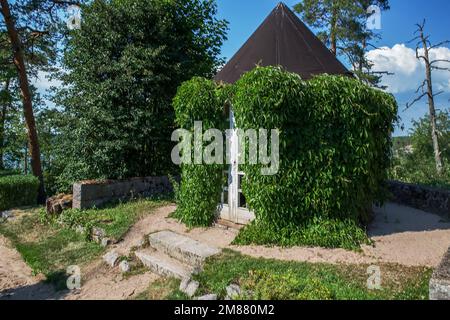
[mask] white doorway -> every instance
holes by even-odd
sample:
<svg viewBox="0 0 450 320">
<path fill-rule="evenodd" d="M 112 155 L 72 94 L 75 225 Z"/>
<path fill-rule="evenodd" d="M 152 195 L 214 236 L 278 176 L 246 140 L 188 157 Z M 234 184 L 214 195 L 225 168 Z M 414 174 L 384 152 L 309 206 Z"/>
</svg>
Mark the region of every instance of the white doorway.
<svg viewBox="0 0 450 320">
<path fill-rule="evenodd" d="M 223 173 L 227 178 L 227 183 L 223 188 L 221 199 L 220 212 L 220 218 L 238 224 L 246 224 L 255 219 L 255 215 L 248 209 L 246 199 L 242 192 L 242 183 L 245 178 L 244 172 L 240 171 L 238 162 L 239 154 L 239 143 L 233 111 L 230 108 L 230 120 L 229 118 L 231 133 L 229 148 L 230 158 L 230 165 L 228 165 L 228 170 Z"/>
</svg>

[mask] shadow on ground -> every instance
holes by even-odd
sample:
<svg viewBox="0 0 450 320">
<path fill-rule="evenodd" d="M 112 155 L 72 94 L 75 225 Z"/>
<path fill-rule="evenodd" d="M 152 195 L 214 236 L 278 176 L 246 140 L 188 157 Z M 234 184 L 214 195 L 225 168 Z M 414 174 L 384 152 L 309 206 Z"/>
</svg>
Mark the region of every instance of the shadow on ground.
<svg viewBox="0 0 450 320">
<path fill-rule="evenodd" d="M 407 207 L 392 203 L 389 203 L 382 207 L 374 209 L 375 215 L 375 219 L 369 227 L 368 233 L 370 237 L 379 236 L 383 236 L 406 232 L 422 232 L 442 230 L 450 230 L 450 221 L 438 215 Z"/>
<path fill-rule="evenodd" d="M 16 288 L 5 290 L 0 293 L 0 300 L 56 300 L 63 299 L 69 292 L 68 290 L 56 292 L 51 284 L 43 282 L 39 282 L 31 285 L 20 286 Z"/>
</svg>

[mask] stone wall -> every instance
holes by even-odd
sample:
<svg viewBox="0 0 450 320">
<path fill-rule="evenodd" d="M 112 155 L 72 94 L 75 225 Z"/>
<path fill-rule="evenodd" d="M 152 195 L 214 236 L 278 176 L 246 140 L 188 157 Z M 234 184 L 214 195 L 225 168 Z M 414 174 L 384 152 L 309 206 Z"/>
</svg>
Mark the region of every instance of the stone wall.
<svg viewBox="0 0 450 320">
<path fill-rule="evenodd" d="M 448 251 L 443 257 L 442 261 L 438 267 L 434 272 L 430 280 L 429 289 L 429 296 L 430 300 L 450 300 L 450 247 Z"/>
<path fill-rule="evenodd" d="M 94 207 L 99 207 L 107 203 L 119 200 L 126 200 L 136 196 L 147 197 L 172 192 L 173 188 L 167 176 L 160 177 L 152 177 L 134 178 L 126 180 L 91 181 L 84 181 L 73 184 L 73 208 L 80 209 L 86 209 Z"/>
<path fill-rule="evenodd" d="M 394 181 L 389 181 L 388 183 L 389 189 L 393 196 L 392 201 L 401 204 L 443 216 L 443 217 L 450 218 L 450 190 L 441 189 L 411 184 Z"/>
</svg>

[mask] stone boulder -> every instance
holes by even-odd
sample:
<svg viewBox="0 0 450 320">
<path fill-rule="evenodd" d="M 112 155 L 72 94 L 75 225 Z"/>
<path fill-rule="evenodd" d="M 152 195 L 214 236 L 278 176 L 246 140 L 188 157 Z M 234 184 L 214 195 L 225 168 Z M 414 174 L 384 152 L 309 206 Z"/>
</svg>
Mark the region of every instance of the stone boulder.
<svg viewBox="0 0 450 320">
<path fill-rule="evenodd" d="M 46 208 L 47 214 L 53 215 L 57 215 L 61 214 L 63 210 L 71 209 L 72 207 L 73 198 L 72 195 L 62 194 L 58 194 L 58 195 L 48 198 L 46 202 Z"/>
</svg>

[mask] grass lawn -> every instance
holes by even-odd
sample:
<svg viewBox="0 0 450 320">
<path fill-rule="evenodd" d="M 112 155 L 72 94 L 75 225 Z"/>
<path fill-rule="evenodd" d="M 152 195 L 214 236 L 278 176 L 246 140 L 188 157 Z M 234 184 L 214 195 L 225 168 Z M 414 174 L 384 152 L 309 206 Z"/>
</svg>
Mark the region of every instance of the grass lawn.
<svg viewBox="0 0 450 320">
<path fill-rule="evenodd" d="M 114 240 L 120 240 L 134 223 L 141 218 L 158 207 L 169 204 L 169 200 L 140 200 L 110 205 L 101 209 L 79 210 L 75 209 L 64 211 L 62 215 L 59 217 L 59 221 L 68 227 L 75 228 L 78 226 L 82 226 L 87 230 L 97 227 L 103 229 L 105 232 L 107 237 Z"/>
<path fill-rule="evenodd" d="M 354 265 L 350 266 L 279 261 L 266 259 L 258 259 L 242 255 L 230 250 L 225 250 L 222 254 L 207 261 L 204 270 L 193 278 L 201 283 L 197 295 L 216 293 L 221 299 L 226 296 L 226 287 L 232 283 L 238 284 L 244 291 L 250 292 L 239 297 L 244 299 L 281 300 L 324 300 L 328 299 L 345 300 L 370 300 L 374 299 L 391 300 L 421 300 L 428 299 L 428 284 L 432 270 L 420 267 L 408 267 L 391 264 L 378 265 L 381 269 L 381 290 L 368 290 L 367 285 L 368 276 L 367 271 L 368 265 Z M 138 299 L 177 299 L 185 297 L 178 291 L 179 281 L 173 280 L 162 280 L 151 285 L 148 290 L 140 295 Z"/>
<path fill-rule="evenodd" d="M 54 219 L 46 219 L 41 208 L 23 210 L 18 219 L 0 223 L 0 233 L 9 239 L 35 274 L 41 273 L 45 275 L 48 281 L 54 284 L 59 289 L 64 288 L 66 276 L 66 268 L 71 265 L 82 265 L 100 256 L 106 250 L 98 244 L 87 240 L 86 235 L 78 233 L 68 224 L 61 225 Z M 76 210 L 68 210 L 59 218 L 76 222 L 81 222 L 85 226 L 94 226 L 103 228 L 109 237 L 119 240 L 139 218 L 154 211 L 158 207 L 168 203 L 164 200 L 139 200 L 112 206 L 107 208 L 82 211 Z"/>
</svg>

